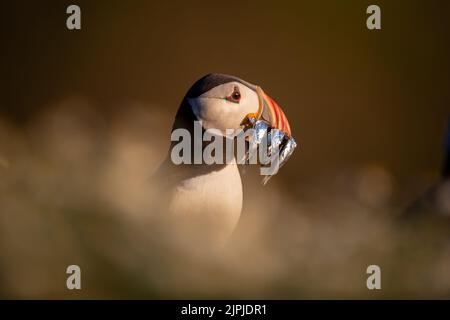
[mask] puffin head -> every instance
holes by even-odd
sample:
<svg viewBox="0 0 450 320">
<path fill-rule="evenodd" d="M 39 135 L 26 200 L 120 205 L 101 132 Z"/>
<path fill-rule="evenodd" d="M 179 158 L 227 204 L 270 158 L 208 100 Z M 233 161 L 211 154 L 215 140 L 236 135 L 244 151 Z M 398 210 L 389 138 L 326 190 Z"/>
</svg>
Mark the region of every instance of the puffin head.
<svg viewBox="0 0 450 320">
<path fill-rule="evenodd" d="M 250 115 L 265 118 L 272 126 L 285 132 L 290 136 L 291 134 L 289 124 L 286 117 L 281 109 L 276 102 L 263 92 L 261 88 L 248 82 L 234 76 L 223 74 L 212 73 L 205 76 L 196 81 L 188 91 L 185 96 L 176 117 L 173 130 L 180 127 L 186 128 L 190 128 L 193 121 L 201 121 L 204 129 L 217 129 L 224 133 L 226 129 L 238 129 L 242 127 L 243 120 Z"/>
</svg>

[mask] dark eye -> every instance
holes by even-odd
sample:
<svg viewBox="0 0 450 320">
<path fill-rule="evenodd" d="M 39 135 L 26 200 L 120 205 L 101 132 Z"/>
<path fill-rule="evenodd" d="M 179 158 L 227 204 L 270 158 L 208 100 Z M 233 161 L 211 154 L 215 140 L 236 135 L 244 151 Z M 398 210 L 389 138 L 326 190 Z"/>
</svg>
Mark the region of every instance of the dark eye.
<svg viewBox="0 0 450 320">
<path fill-rule="evenodd" d="M 241 99 L 241 95 L 238 87 L 236 86 L 235 86 L 232 94 L 225 99 L 231 102 L 238 103 L 239 103 L 240 99 Z"/>
</svg>

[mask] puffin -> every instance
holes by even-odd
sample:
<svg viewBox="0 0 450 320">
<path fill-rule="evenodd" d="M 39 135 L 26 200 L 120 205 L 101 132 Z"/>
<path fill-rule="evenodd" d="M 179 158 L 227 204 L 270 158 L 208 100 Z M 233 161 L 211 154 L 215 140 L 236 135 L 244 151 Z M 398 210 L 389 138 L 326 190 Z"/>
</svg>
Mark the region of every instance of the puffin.
<svg viewBox="0 0 450 320">
<path fill-rule="evenodd" d="M 161 198 L 164 203 L 165 213 L 185 230 L 189 228 L 189 237 L 198 237 L 202 241 L 223 244 L 228 240 L 235 229 L 240 218 L 244 200 L 242 178 L 235 155 L 230 161 L 209 164 L 203 163 L 196 163 L 192 153 L 190 163 L 175 164 L 171 158 L 171 153 L 178 142 L 172 141 L 169 148 L 167 156 L 153 176 L 163 194 Z M 212 73 L 204 76 L 196 81 L 187 92 L 182 100 L 176 113 L 172 128 L 172 133 L 178 129 L 186 130 L 193 138 L 190 142 L 193 148 L 198 142 L 204 149 L 208 143 L 203 141 L 196 141 L 195 134 L 195 129 L 196 122 L 201 124 L 202 135 L 208 129 L 217 130 L 219 138 L 227 140 L 225 133 L 227 129 L 237 129 L 241 128 L 250 115 L 259 117 L 263 111 L 271 115 L 266 118 L 270 127 L 276 128 L 290 137 L 292 133 L 287 118 L 279 105 L 256 85 L 250 83 L 235 76 L 224 74 Z M 261 110 L 262 102 L 265 108 Z"/>
</svg>

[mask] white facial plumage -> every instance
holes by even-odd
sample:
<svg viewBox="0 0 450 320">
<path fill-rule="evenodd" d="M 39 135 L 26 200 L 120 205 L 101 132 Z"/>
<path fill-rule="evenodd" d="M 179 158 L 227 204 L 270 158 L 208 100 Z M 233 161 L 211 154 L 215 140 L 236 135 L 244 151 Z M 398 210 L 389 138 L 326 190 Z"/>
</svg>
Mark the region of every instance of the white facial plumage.
<svg viewBox="0 0 450 320">
<path fill-rule="evenodd" d="M 245 116 L 250 113 L 256 113 L 258 109 L 258 97 L 257 93 L 245 85 L 235 81 L 222 84 L 217 86 L 204 93 L 198 97 L 188 99 L 196 118 L 201 121 L 204 129 L 216 129 L 224 133 L 226 129 L 238 129 Z"/>
</svg>

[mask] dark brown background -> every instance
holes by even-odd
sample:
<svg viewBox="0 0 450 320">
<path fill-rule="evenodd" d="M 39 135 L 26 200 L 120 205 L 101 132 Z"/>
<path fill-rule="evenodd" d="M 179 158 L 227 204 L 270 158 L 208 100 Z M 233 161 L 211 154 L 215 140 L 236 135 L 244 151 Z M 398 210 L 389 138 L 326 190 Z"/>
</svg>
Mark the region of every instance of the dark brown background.
<svg viewBox="0 0 450 320">
<path fill-rule="evenodd" d="M 450 297 L 448 226 L 440 220 L 421 223 L 409 231 L 391 220 L 438 178 L 442 164 L 442 137 L 450 110 L 449 14 L 450 2 L 446 1 L 213 1 L 0 1 L 0 280 L 0 297 L 11 298 L 133 298 L 166 297 L 311 298 Z M 285 110 L 300 148 L 265 188 L 245 175 L 243 214 L 228 250 L 218 256 L 202 255 L 185 246 L 184 238 L 173 234 L 165 235 L 150 218 L 158 201 L 144 186 L 167 150 L 172 119 L 185 92 L 196 79 L 209 72 L 229 73 L 262 86 Z M 66 291 L 66 266 L 76 263 L 83 267 L 83 292 Z M 383 267 L 383 291 L 378 293 L 366 289 L 366 267 L 372 263 Z M 366 7 L 376 2 L 382 9 L 382 31 L 366 30 Z M 66 7 L 75 3 L 82 8 L 82 31 L 66 30 Z M 440 195 L 438 205 L 449 213 L 448 185 Z M 172 243 L 178 255 L 158 244 L 164 236 Z"/>
<path fill-rule="evenodd" d="M 448 16 L 450 5 L 447 1 L 294 1 L 290 2 L 190 1 L 1 1 L 1 90 L 0 115 L 18 126 L 29 123 L 47 106 L 67 96 L 81 95 L 93 101 L 105 116 L 122 101 L 138 101 L 149 103 L 174 114 L 184 93 L 197 78 L 209 72 L 229 73 L 260 85 L 278 101 L 288 115 L 295 135 L 300 142 L 301 153 L 294 158 L 295 164 L 287 167 L 281 176 L 301 178 L 364 163 L 378 163 L 402 180 L 421 174 L 438 175 L 442 160 L 442 135 L 449 112 L 450 56 L 449 37 L 450 23 Z M 82 8 L 82 31 L 68 31 L 65 26 L 65 8 L 74 2 Z M 382 31 L 368 31 L 365 25 L 367 6 L 374 2 L 382 8 Z"/>
</svg>

